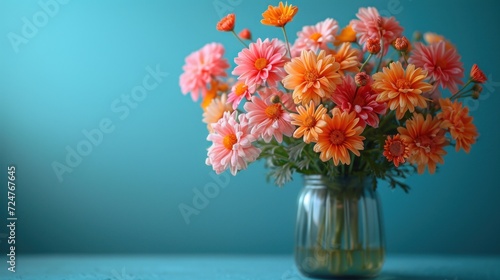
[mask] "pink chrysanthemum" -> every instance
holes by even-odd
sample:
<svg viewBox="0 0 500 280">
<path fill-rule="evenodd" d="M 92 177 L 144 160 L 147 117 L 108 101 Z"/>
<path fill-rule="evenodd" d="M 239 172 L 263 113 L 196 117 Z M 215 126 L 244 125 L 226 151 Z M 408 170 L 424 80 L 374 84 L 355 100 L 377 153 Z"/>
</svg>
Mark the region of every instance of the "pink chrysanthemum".
<svg viewBox="0 0 500 280">
<path fill-rule="evenodd" d="M 373 7 L 366 8 L 360 8 L 356 15 L 359 20 L 352 20 L 350 24 L 356 33 L 360 35 L 359 39 L 359 43 L 365 46 L 366 51 L 366 46 L 365 42 L 370 38 L 381 38 L 384 46 L 382 55 L 385 55 L 389 46 L 396 38 L 401 37 L 403 30 L 398 21 L 393 17 L 387 18 L 385 17 L 381 17 L 377 9 Z"/>
<path fill-rule="evenodd" d="M 359 119 L 358 125 L 365 128 L 366 124 L 373 127 L 378 127 L 379 121 L 379 115 L 385 114 L 387 107 L 385 103 L 380 103 L 376 101 L 377 93 L 372 90 L 370 81 L 366 86 L 361 86 L 357 89 L 354 79 L 350 76 L 345 76 L 341 85 L 337 86 L 336 90 L 332 97 L 333 102 L 344 111 L 348 113 L 354 111 Z"/>
<path fill-rule="evenodd" d="M 229 168 L 232 175 L 236 175 L 237 171 L 247 168 L 247 164 L 256 160 L 260 153 L 260 149 L 256 148 L 251 144 L 258 139 L 249 131 L 251 130 L 248 124 L 248 120 L 243 113 L 238 116 L 238 123 L 236 120 L 236 112 L 231 113 L 225 112 L 223 117 L 216 123 L 212 125 L 213 132 L 208 135 L 207 140 L 212 141 L 211 147 L 209 147 L 206 162 L 207 165 L 211 165 L 218 175 Z"/>
<path fill-rule="evenodd" d="M 263 138 L 265 142 L 270 142 L 273 137 L 280 143 L 283 141 L 283 135 L 288 136 L 292 136 L 295 128 L 291 123 L 291 117 L 287 110 L 294 110 L 295 106 L 290 95 L 284 93 L 274 88 L 266 88 L 259 93 L 259 96 L 253 95 L 250 102 L 245 103 L 244 108 L 247 112 L 246 114 L 252 127 L 252 133 L 259 135 Z M 279 100 L 281 102 L 274 103 L 275 100 Z"/>
<path fill-rule="evenodd" d="M 242 81 L 238 81 L 232 88 L 227 100 L 228 103 L 232 104 L 232 108 L 235 110 L 243 99 L 249 100 L 251 98 L 251 94 L 249 90 L 248 91 L 248 86 Z"/>
<path fill-rule="evenodd" d="M 329 48 L 328 43 L 333 43 L 335 40 L 335 36 L 339 28 L 338 23 L 335 19 L 328 18 L 327 19 L 312 26 L 304 26 L 302 30 L 297 33 L 297 39 L 294 44 L 293 49 L 293 53 L 299 54 L 303 50 L 312 50 L 317 53 L 320 50 L 328 50 Z"/>
<path fill-rule="evenodd" d="M 267 82 L 268 86 L 276 86 L 279 81 L 287 74 L 284 72 L 283 67 L 287 60 L 286 57 L 286 49 L 284 44 L 275 38 L 270 42 L 268 38 L 263 41 L 259 38 L 255 43 L 251 43 L 249 47 L 242 50 L 234 60 L 237 65 L 231 74 L 238 75 L 238 80 L 244 81 L 252 93 L 257 89 L 257 87 Z"/>
<path fill-rule="evenodd" d="M 181 90 L 183 94 L 191 93 L 191 96 L 194 101 L 198 100 L 200 92 L 203 98 L 207 91 L 207 85 L 214 79 L 221 77 L 226 77 L 227 73 L 225 71 L 229 66 L 228 62 L 223 56 L 225 51 L 222 44 L 214 43 L 209 43 L 197 51 L 190 54 L 185 60 L 185 64 L 183 67 L 184 72 L 180 77 L 180 82 Z"/>
<path fill-rule="evenodd" d="M 442 41 L 427 46 L 421 43 L 417 43 L 414 50 L 412 51 L 409 62 L 427 71 L 430 78 L 443 88 L 448 88 L 453 93 L 457 92 L 459 85 L 463 84 L 462 80 L 464 76 L 464 70 L 462 62 L 460 61 L 460 57 L 456 50 L 453 48 L 446 49 L 446 42 Z"/>
</svg>

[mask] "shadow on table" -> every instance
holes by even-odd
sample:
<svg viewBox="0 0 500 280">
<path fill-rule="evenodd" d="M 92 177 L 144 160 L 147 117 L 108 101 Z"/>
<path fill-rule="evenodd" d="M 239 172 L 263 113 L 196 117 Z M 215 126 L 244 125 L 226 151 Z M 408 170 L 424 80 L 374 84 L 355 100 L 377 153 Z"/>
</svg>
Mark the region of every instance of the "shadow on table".
<svg viewBox="0 0 500 280">
<path fill-rule="evenodd" d="M 449 278 L 442 276 L 437 276 L 421 275 L 405 274 L 397 273 L 393 273 L 387 272 L 389 273 L 383 273 L 377 277 L 372 279 L 377 280 L 439 280 L 448 279 L 452 280 L 455 278 Z"/>
</svg>

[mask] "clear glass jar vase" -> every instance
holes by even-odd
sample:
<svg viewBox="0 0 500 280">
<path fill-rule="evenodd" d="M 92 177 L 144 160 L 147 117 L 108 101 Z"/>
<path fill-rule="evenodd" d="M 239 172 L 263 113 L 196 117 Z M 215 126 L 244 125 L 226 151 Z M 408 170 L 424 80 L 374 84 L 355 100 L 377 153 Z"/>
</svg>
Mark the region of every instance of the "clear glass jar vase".
<svg viewBox="0 0 500 280">
<path fill-rule="evenodd" d="M 301 273 L 308 277 L 325 278 L 364 278 L 377 276 L 381 270 L 385 259 L 385 247 L 380 200 L 369 179 L 356 177 L 336 178 L 328 178 L 321 175 L 305 175 L 305 185 L 299 196 L 296 229 L 295 260 L 297 267 Z"/>
</svg>

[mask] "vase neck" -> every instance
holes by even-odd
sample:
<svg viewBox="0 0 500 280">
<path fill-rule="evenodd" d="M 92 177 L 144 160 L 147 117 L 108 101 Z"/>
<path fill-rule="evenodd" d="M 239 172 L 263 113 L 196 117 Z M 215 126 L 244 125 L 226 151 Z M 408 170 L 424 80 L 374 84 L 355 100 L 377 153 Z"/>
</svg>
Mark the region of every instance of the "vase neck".
<svg viewBox="0 0 500 280">
<path fill-rule="evenodd" d="M 329 177 L 322 175 L 303 175 L 305 187 L 319 188 L 344 189 L 356 189 L 371 188 L 370 177 L 347 176 L 345 177 Z"/>
</svg>

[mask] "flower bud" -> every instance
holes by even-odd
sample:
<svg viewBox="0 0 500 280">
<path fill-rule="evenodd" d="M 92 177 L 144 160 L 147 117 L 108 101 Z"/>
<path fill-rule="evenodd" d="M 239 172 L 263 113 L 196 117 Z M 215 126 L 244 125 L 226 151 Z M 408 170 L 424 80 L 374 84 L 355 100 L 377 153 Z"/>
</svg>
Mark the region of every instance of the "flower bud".
<svg viewBox="0 0 500 280">
<path fill-rule="evenodd" d="M 402 38 L 397 38 L 394 42 L 394 46 L 396 50 L 404 52 L 407 51 L 410 45 L 410 43 L 406 37 L 404 36 L 400 37 Z"/>
<path fill-rule="evenodd" d="M 368 38 L 366 42 L 366 49 L 372 54 L 376 54 L 380 52 L 381 48 L 380 39 L 378 38 Z"/>
<path fill-rule="evenodd" d="M 421 32 L 417 31 L 416 30 L 413 34 L 413 37 L 414 41 L 421 41 L 423 38 L 423 36 Z"/>
<path fill-rule="evenodd" d="M 243 29 L 239 34 L 239 37 L 245 40 L 251 40 L 251 33 L 249 29 L 247 28 Z"/>
<path fill-rule="evenodd" d="M 482 93 L 483 87 L 479 84 L 474 84 L 474 86 L 472 88 L 472 98 L 474 99 L 478 99 L 480 95 L 481 91 Z"/>
<path fill-rule="evenodd" d="M 360 72 L 355 75 L 355 82 L 357 86 L 364 86 L 369 83 L 370 76 L 364 72 Z"/>
<path fill-rule="evenodd" d="M 218 31 L 229 32 L 234 30 L 235 22 L 235 14 L 228 14 L 217 23 L 216 28 Z"/>
<path fill-rule="evenodd" d="M 271 97 L 270 101 L 275 104 L 280 103 L 281 101 L 279 96 L 277 95 L 275 95 Z"/>
<path fill-rule="evenodd" d="M 483 71 L 479 68 L 477 64 L 474 64 L 471 69 L 470 73 L 470 77 L 474 82 L 479 83 L 483 83 L 487 81 L 487 78 Z"/>
</svg>

